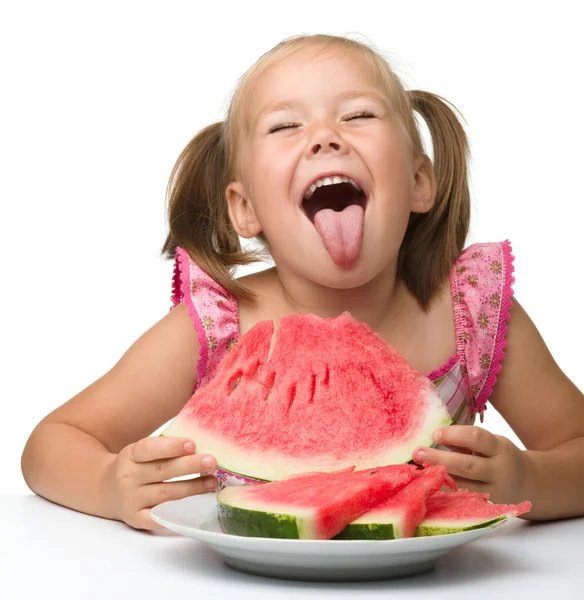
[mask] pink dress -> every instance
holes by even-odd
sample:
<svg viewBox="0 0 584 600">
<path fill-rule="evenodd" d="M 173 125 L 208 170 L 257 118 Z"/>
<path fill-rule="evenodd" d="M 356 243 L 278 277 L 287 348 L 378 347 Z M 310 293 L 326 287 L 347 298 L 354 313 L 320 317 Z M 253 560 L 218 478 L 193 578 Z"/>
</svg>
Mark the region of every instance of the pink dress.
<svg viewBox="0 0 584 600">
<path fill-rule="evenodd" d="M 477 413 L 482 418 L 502 364 L 506 342 L 507 323 L 511 306 L 513 275 L 513 257 L 509 240 L 499 243 L 473 244 L 464 250 L 452 269 L 450 278 L 456 333 L 457 352 L 446 364 L 426 375 L 435 385 L 455 424 L 473 424 Z M 200 356 L 197 363 L 198 379 L 197 387 L 204 385 L 213 378 L 222 359 L 237 344 L 239 337 L 239 317 L 237 300 L 189 258 L 187 253 L 179 246 L 175 261 L 172 290 L 172 309 L 184 302 L 192 319 L 200 346 Z M 216 474 L 222 485 L 253 481 L 217 468 Z"/>
</svg>

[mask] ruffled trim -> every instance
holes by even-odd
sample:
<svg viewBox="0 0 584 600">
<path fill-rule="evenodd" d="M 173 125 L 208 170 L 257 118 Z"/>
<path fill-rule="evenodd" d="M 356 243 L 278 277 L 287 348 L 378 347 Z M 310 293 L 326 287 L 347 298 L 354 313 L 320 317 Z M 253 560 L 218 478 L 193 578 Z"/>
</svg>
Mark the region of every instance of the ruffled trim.
<svg viewBox="0 0 584 600">
<path fill-rule="evenodd" d="M 466 321 L 459 304 L 455 302 L 459 289 L 456 274 L 456 264 L 451 268 L 450 279 L 450 287 L 453 307 L 453 311 L 455 326 L 456 348 L 456 353 L 444 364 L 427 375 L 427 378 L 434 382 L 447 374 L 458 364 L 463 364 L 464 352 L 463 334 Z"/>
<path fill-rule="evenodd" d="M 180 266 L 179 261 L 179 256 L 176 252 L 175 257 L 172 280 L 171 299 L 172 304 L 169 312 L 173 310 L 180 302 L 182 297 L 181 286 Z"/>
<path fill-rule="evenodd" d="M 491 362 L 491 368 L 482 388 L 476 396 L 475 405 L 475 410 L 480 416 L 481 422 L 483 422 L 483 417 L 486 404 L 493 390 L 504 359 L 507 340 L 508 323 L 512 304 L 514 278 L 514 261 L 515 257 L 512 253 L 511 243 L 508 239 L 501 243 L 504 261 L 505 270 L 501 304 L 499 309 L 498 324 Z"/>
<path fill-rule="evenodd" d="M 460 292 L 459 282 L 456 271 L 460 258 L 452 268 L 450 280 L 451 284 L 451 293 L 453 308 L 455 327 L 456 344 L 457 352 L 455 356 L 450 361 L 455 361 L 466 365 L 465 354 L 466 345 L 464 337 L 467 324 L 467 320 L 462 303 L 458 300 Z"/>
<path fill-rule="evenodd" d="M 448 373 L 459 363 L 460 359 L 457 350 L 457 353 L 448 360 L 448 362 L 443 365 L 438 369 L 433 371 L 427 376 L 430 380 L 435 381 L 439 379 Z"/>
<path fill-rule="evenodd" d="M 199 344 L 199 357 L 197 361 L 197 386 L 203 379 L 207 370 L 208 360 L 208 345 L 206 332 L 197 310 L 193 303 L 191 291 L 190 261 L 187 252 L 183 249 L 177 246 L 176 253 L 176 262 L 178 263 L 180 287 L 180 297 L 187 307 L 188 313 L 192 320 L 195 329 L 197 333 L 197 340 Z M 175 266 L 175 278 L 177 273 Z M 173 288 L 175 282 L 173 280 Z"/>
</svg>

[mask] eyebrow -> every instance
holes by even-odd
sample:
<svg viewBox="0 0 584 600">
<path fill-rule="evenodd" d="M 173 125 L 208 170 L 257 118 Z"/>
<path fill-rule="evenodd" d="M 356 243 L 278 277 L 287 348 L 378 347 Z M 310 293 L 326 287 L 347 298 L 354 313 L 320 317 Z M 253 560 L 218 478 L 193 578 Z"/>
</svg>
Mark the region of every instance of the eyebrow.
<svg viewBox="0 0 584 600">
<path fill-rule="evenodd" d="M 264 106 L 255 116 L 251 122 L 251 131 L 255 130 L 259 121 L 272 113 L 296 108 L 299 103 L 289 100 L 284 100 L 273 103 L 270 103 Z M 372 91 L 363 92 L 359 91 L 349 91 L 337 96 L 338 101 L 366 98 L 370 99 L 385 105 L 386 101 L 382 95 L 376 92 Z"/>
</svg>

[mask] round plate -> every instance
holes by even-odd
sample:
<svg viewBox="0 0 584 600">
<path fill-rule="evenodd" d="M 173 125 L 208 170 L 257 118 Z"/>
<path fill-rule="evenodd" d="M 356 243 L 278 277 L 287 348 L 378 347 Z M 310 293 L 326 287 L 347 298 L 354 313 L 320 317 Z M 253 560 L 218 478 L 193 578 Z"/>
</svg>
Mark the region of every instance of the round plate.
<svg viewBox="0 0 584 600">
<path fill-rule="evenodd" d="M 222 532 L 217 518 L 216 493 L 207 493 L 161 504 L 153 508 L 150 513 L 153 520 L 175 532 L 200 541 L 222 556 L 225 563 L 235 569 L 259 575 L 290 579 L 321 581 L 356 581 L 384 579 L 414 575 L 430 570 L 437 559 L 453 549 L 488 534 L 506 521 L 501 521 L 489 527 L 453 534 L 392 540 L 367 541 L 363 540 L 296 540 L 237 536 Z"/>
</svg>

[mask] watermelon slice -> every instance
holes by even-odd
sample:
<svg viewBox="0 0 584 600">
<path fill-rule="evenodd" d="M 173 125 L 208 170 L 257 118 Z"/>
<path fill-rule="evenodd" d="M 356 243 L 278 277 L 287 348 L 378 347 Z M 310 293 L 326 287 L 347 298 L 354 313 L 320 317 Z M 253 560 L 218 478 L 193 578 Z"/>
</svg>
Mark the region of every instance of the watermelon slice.
<svg viewBox="0 0 584 600">
<path fill-rule="evenodd" d="M 347 524 L 381 502 L 391 494 L 402 488 L 418 475 L 419 471 L 414 465 L 398 465 L 360 471 L 354 471 L 350 468 L 333 472 L 304 474 L 284 481 L 227 487 L 217 494 L 218 518 L 222 529 L 227 533 L 244 536 L 302 539 L 330 539 L 345 528 Z"/>
<path fill-rule="evenodd" d="M 354 465 L 358 469 L 409 462 L 415 447 L 432 445 L 433 430 L 451 423 L 450 415 L 432 382 L 409 365 L 406 360 L 367 325 L 356 320 L 346 312 L 336 318 L 323 318 L 312 315 L 290 315 L 281 320 L 272 354 L 268 357 L 274 329 L 273 321 L 263 321 L 255 325 L 226 356 L 219 366 L 215 377 L 206 385 L 198 389 L 178 415 L 164 431 L 163 435 L 189 437 L 195 441 L 198 453 L 214 454 L 219 468 L 254 479 L 272 481 L 286 479 L 295 474 L 310 471 L 330 472 Z"/>
<path fill-rule="evenodd" d="M 489 502 L 489 494 L 478 493 L 465 490 L 458 490 L 453 492 L 436 491 L 427 501 L 426 513 L 416 529 L 416 536 L 428 536 L 459 532 L 486 527 L 508 518 L 514 517 L 527 512 L 531 509 L 531 503 L 526 501 L 516 505 L 494 504 Z"/>
<path fill-rule="evenodd" d="M 396 539 L 414 536 L 418 525 L 426 513 L 426 502 L 427 498 L 445 486 L 456 489 L 456 484 L 448 474 L 445 466 L 429 466 L 422 471 L 420 475 L 395 494 L 393 494 L 384 501 L 352 522 L 335 537 L 335 539 L 354 540 L 358 539 L 365 540 Z"/>
</svg>

